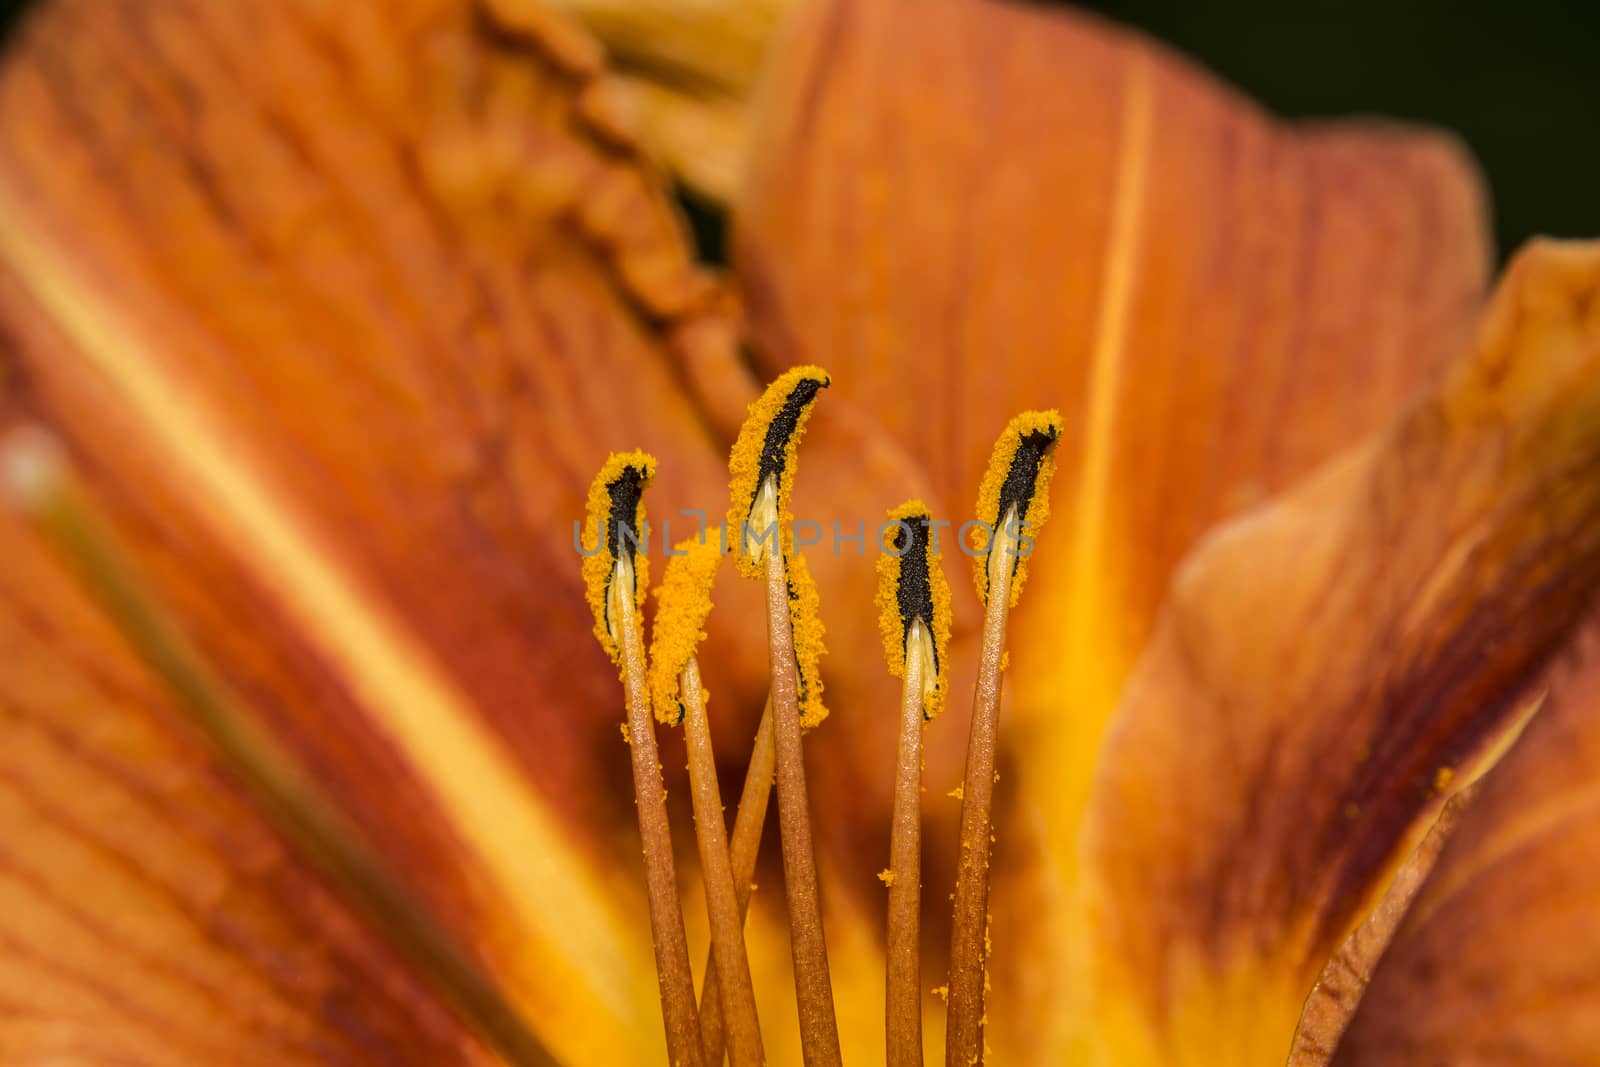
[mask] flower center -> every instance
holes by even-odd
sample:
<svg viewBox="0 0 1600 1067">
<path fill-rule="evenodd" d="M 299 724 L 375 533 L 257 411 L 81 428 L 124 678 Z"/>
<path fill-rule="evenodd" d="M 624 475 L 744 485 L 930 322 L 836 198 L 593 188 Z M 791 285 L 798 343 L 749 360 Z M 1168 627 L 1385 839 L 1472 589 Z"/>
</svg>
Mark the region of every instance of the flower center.
<svg viewBox="0 0 1600 1067">
<path fill-rule="evenodd" d="M 801 367 L 781 377 L 755 402 L 732 450 L 728 532 L 682 544 L 669 560 L 658 606 L 650 672 L 658 720 L 684 725 L 712 944 L 699 1008 L 680 993 L 689 980 L 676 951 L 664 955 L 663 942 L 682 943 L 680 905 L 658 889 L 658 857 L 666 857 L 664 809 L 654 798 L 660 775 L 641 769 L 640 746 L 654 768 L 654 740 L 639 713 L 638 666 L 627 661 L 638 639 L 612 635 L 612 646 L 621 649 L 636 770 L 655 781 L 638 798 L 667 1032 L 672 1062 L 759 1064 L 765 1059 L 742 933 L 750 885 L 774 777 L 801 1042 L 807 1064 L 838 1064 L 840 1052 L 809 815 L 802 733 L 822 720 L 816 592 L 792 533 L 788 506 L 799 443 L 812 403 L 830 379 L 819 368 Z M 1043 412 L 1019 415 L 999 438 L 978 498 L 978 520 L 988 537 L 972 555 L 985 618 L 963 797 L 949 985 L 948 1062 L 981 1062 L 986 989 L 988 869 L 1006 619 L 1025 575 L 1025 562 L 1044 516 L 1060 416 Z M 947 674 L 950 598 L 926 505 L 910 500 L 887 513 L 897 530 L 878 563 L 880 624 L 890 671 L 903 680 L 889 864 L 881 876 L 888 888 L 885 1059 L 896 1067 L 923 1063 L 920 968 L 922 732 L 943 704 Z M 740 572 L 764 582 L 771 682 L 731 839 L 725 836 L 696 649 L 709 610 L 718 561 L 731 540 Z M 603 467 L 590 501 L 604 504 L 603 488 L 625 460 L 615 455 Z M 624 604 L 625 628 L 638 623 Z"/>
<path fill-rule="evenodd" d="M 754 405 L 730 457 L 730 530 L 710 532 L 670 556 L 648 654 L 641 627 L 648 576 L 643 502 L 656 462 L 639 451 L 611 456 L 590 491 L 586 528 L 598 531 L 581 564 L 597 639 L 620 668 L 658 983 L 671 1063 L 758 1065 L 766 1060 L 743 933 L 754 869 L 775 780 L 801 1039 L 807 1064 L 838 1064 L 840 1054 L 807 792 L 802 734 L 824 719 L 818 592 L 793 535 L 788 507 L 799 444 L 811 406 L 830 378 L 816 367 L 786 373 Z M 40 433 L 24 430 L 0 445 L 8 494 L 45 534 L 221 759 L 282 831 L 391 945 L 436 987 L 506 1062 L 522 1067 L 555 1062 L 506 997 L 417 900 L 333 802 L 240 709 L 239 703 L 179 634 L 76 487 L 64 455 Z M 974 555 L 974 578 L 985 611 L 962 800 L 948 992 L 947 1063 L 981 1063 L 986 989 L 988 876 L 1007 615 L 1023 582 L 1035 532 L 1044 520 L 1060 416 L 1040 411 L 1019 416 L 1002 432 L 978 495 L 977 522 L 989 535 Z M 896 1067 L 923 1063 L 920 970 L 922 734 L 947 697 L 950 596 L 927 505 L 910 500 L 887 513 L 898 530 L 878 564 L 880 621 L 890 672 L 903 680 L 888 868 L 885 1059 Z M 731 834 L 724 824 L 697 649 L 711 605 L 711 587 L 730 540 L 740 572 L 763 583 L 771 681 Z M 684 727 L 711 941 L 706 979 L 696 1002 L 655 735 L 656 721 Z"/>
</svg>

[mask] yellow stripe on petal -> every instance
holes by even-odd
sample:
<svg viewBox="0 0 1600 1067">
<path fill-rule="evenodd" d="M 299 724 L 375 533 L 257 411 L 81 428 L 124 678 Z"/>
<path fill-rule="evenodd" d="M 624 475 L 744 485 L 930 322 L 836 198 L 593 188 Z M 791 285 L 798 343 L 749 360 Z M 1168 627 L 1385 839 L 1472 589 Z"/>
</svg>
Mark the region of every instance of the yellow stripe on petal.
<svg viewBox="0 0 1600 1067">
<path fill-rule="evenodd" d="M 360 1061 L 414 1067 L 447 1063 L 488 1067 L 492 1059 L 387 946 L 217 770 L 152 678 L 39 537 L 6 508 L 0 513 L 0 661 L 27 666 L 4 672 L 0 705 L 0 912 L 5 920 L 5 952 L 0 957 L 0 1061 L 13 1065 L 135 1062 L 175 1066 L 313 1067 Z"/>
<path fill-rule="evenodd" d="M 7 377 L 32 416 L 64 439 L 87 484 L 156 593 L 261 724 L 298 757 L 459 939 L 479 955 L 563 1062 L 659 1062 L 663 1048 L 640 885 L 611 874 L 630 805 L 614 787 L 616 680 L 590 629 L 571 532 L 599 458 L 634 444 L 670 460 L 658 483 L 672 500 L 709 499 L 726 490 L 725 453 L 682 374 L 681 358 L 715 366 L 732 333 L 713 281 L 693 266 L 670 195 L 605 103 L 602 50 L 580 28 L 530 0 L 456 0 L 114 5 L 45 3 L 10 42 L 0 82 L 0 306 Z M 79 1013 L 44 1009 L 38 1025 L 85 1034 Z M 142 1046 L 97 1045 L 68 1057 L 140 1058 Z M 201 792 L 178 815 L 209 818 Z M 332 985 L 329 1012 L 350 995 Z"/>
<path fill-rule="evenodd" d="M 332 554 L 290 502 L 262 475 L 242 446 L 159 357 L 137 321 L 107 299 L 82 300 L 88 288 L 49 238 L 19 210 L 11 189 L 0 182 L 0 252 L 27 293 L 120 402 L 119 412 L 138 428 L 141 445 L 159 456 L 166 477 L 183 484 L 189 497 L 209 503 L 194 514 L 219 541 L 236 547 L 237 559 L 269 591 L 303 638 L 323 655 L 384 736 L 435 796 L 487 888 L 492 908 L 484 935 L 491 944 L 516 947 L 502 960 L 513 995 L 526 997 L 543 1032 L 554 1038 L 558 1055 L 621 1054 L 643 1028 L 639 976 L 649 974 L 649 961 L 603 889 L 499 742 L 484 730 L 465 695 L 400 620 Z"/>
<path fill-rule="evenodd" d="M 175 708 L 208 746 L 210 755 L 270 819 L 274 827 L 323 875 L 381 938 L 454 1007 L 488 1045 L 518 1067 L 556 1067 L 554 1059 L 463 944 L 450 934 L 393 866 L 382 859 L 334 800 L 247 715 L 208 662 L 194 654 L 82 493 L 61 449 L 41 427 L 29 426 L 0 443 L 0 496 L 8 496 L 75 574 L 80 587 L 106 615 L 143 667 L 162 681 Z"/>
</svg>

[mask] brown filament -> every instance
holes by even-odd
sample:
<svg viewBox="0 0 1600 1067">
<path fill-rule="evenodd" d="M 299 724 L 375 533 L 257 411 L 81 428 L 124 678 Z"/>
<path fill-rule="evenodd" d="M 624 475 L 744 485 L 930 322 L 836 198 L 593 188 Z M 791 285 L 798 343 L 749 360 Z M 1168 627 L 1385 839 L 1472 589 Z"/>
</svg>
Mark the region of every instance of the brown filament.
<svg viewBox="0 0 1600 1067">
<path fill-rule="evenodd" d="M 984 1013 L 988 887 L 998 723 L 1006 629 L 1015 551 L 1015 540 L 999 532 L 1014 528 L 1015 508 L 1010 509 L 994 535 L 1000 539 L 990 553 L 989 583 L 962 798 L 957 877 L 952 925 L 946 1055 L 946 1067 L 967 1067 L 982 1063 Z"/>
<path fill-rule="evenodd" d="M 925 665 L 919 630 L 923 622 L 914 619 L 907 641 L 893 809 L 888 894 L 886 982 L 886 1062 L 889 1067 L 919 1067 L 923 1064 L 920 977 L 920 877 L 923 702 L 922 689 Z"/>
<path fill-rule="evenodd" d="M 678 897 L 674 857 L 647 685 L 645 655 L 633 596 L 634 578 L 629 555 L 619 554 L 611 604 L 618 620 L 619 647 L 627 700 L 628 726 L 637 811 L 644 852 L 648 904 L 669 1057 L 674 1067 L 702 1067 L 702 1044 L 682 912 Z"/>
<path fill-rule="evenodd" d="M 752 748 L 729 846 L 730 863 L 739 919 L 743 924 L 753 890 L 753 881 L 775 775 L 775 753 L 770 696 L 761 717 Z M 718 970 L 714 952 L 709 952 L 700 1004 L 700 1016 L 708 1067 L 719 1067 L 725 1054 Z"/>
<path fill-rule="evenodd" d="M 718 976 L 718 1048 L 705 1047 L 707 1064 L 720 1065 L 724 1039 L 732 1067 L 761 1067 L 764 1055 L 743 932 L 744 911 L 736 893 L 714 757 L 697 660 L 692 656 L 685 665 L 680 678 L 681 699 L 685 710 L 684 726 L 696 832 L 707 900 L 712 956 Z M 711 970 L 706 971 L 709 991 Z"/>
<path fill-rule="evenodd" d="M 767 551 L 767 607 L 772 684 L 772 700 L 780 830 L 803 1058 L 807 1067 L 842 1063 L 832 993 L 809 814 L 798 705 L 798 682 L 792 633 L 785 558 L 781 551 Z"/>
</svg>

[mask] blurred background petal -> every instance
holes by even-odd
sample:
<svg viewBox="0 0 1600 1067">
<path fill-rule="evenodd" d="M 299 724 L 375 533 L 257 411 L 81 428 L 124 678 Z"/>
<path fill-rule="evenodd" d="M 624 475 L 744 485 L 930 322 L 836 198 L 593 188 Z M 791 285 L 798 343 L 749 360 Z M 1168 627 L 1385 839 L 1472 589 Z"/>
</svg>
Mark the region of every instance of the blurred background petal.
<svg viewBox="0 0 1600 1067">
<path fill-rule="evenodd" d="M 694 193 L 715 204 L 726 205 L 734 199 L 746 166 L 749 125 L 753 104 L 749 96 L 774 30 L 792 0 L 551 0 L 552 5 L 577 15 L 607 46 L 619 83 L 655 152 Z"/>
<path fill-rule="evenodd" d="M 1138 664 L 1108 734 L 1090 811 L 1089 845 L 1094 906 L 1082 935 L 1098 947 L 1097 1011 L 1121 1062 L 1281 1064 L 1307 994 L 1323 963 L 1377 898 L 1448 794 L 1468 782 L 1535 701 L 1542 668 L 1568 643 L 1600 580 L 1600 244 L 1532 245 L 1515 259 L 1487 313 L 1474 351 L 1452 367 L 1442 387 L 1386 433 L 1268 506 L 1219 530 L 1185 563 L 1149 650 Z"/>
</svg>

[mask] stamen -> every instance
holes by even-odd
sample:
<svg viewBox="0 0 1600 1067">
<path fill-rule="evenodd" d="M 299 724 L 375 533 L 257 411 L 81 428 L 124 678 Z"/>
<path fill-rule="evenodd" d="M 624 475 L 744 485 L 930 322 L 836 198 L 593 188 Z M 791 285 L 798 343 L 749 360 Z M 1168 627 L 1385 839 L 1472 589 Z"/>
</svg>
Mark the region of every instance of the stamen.
<svg viewBox="0 0 1600 1067">
<path fill-rule="evenodd" d="M 772 682 L 772 699 L 780 830 L 802 1044 L 807 1065 L 841 1064 L 813 845 L 801 737 L 802 727 L 788 580 L 782 551 L 767 554 L 767 606 Z"/>
<path fill-rule="evenodd" d="M 765 1061 L 743 931 L 743 912 L 735 890 L 712 743 L 705 711 L 706 695 L 694 653 L 711 607 L 711 590 L 722 555 L 721 531 L 707 531 L 707 537 L 683 542 L 668 563 L 661 588 L 657 591 L 658 607 L 651 647 L 651 678 L 657 718 L 667 724 L 684 724 L 696 833 L 706 891 L 712 954 L 705 981 L 709 991 L 714 974 L 719 975 L 717 1000 L 711 1003 L 714 1026 L 701 1011 L 706 1064 L 721 1065 L 725 1044 L 734 1067 L 757 1067 Z"/>
<path fill-rule="evenodd" d="M 770 697 L 763 710 L 749 758 L 729 848 L 730 863 L 740 924 L 744 923 L 754 886 L 753 881 L 775 776 L 775 747 Z M 713 952 L 708 960 L 701 1000 L 701 1018 L 709 1064 L 720 1064 L 723 1044 L 719 978 Z"/>
<path fill-rule="evenodd" d="M 650 704 L 646 665 L 639 616 L 646 559 L 629 540 L 630 532 L 642 530 L 642 493 L 653 473 L 654 461 L 642 452 L 610 456 L 590 489 L 588 514 L 591 521 L 603 515 L 606 540 L 595 555 L 584 557 L 583 566 L 590 603 L 596 617 L 596 635 L 620 668 L 627 701 L 627 723 L 638 817 L 644 850 L 647 895 L 669 1057 L 674 1065 L 702 1066 L 702 1044 L 682 913 L 678 899 L 674 857 Z M 609 578 L 597 573 L 594 561 L 608 559 Z"/>
<path fill-rule="evenodd" d="M 1008 611 L 1017 602 L 1033 540 L 1025 531 L 1038 532 L 1048 514 L 1048 484 L 1054 469 L 1054 448 L 1060 434 L 1060 416 L 1053 411 L 1024 413 L 1013 420 L 999 438 L 978 496 L 977 517 L 991 529 L 986 550 L 975 561 L 975 578 L 985 609 L 982 646 L 963 785 L 957 883 L 952 923 L 946 1067 L 963 1067 L 982 1062 L 987 953 L 987 903 L 998 721 Z"/>
<path fill-rule="evenodd" d="M 46 434 L 32 428 L 20 431 L 1 448 L 5 495 L 33 522 L 141 660 L 171 690 L 175 706 L 283 836 L 341 890 L 343 898 L 398 955 L 428 980 L 492 1049 L 515 1067 L 554 1067 L 556 1062 L 487 974 L 433 917 L 359 831 L 286 752 L 255 726 L 212 668 L 184 639 L 75 484 L 62 451 Z"/>
<path fill-rule="evenodd" d="M 881 876 L 888 887 L 886 993 L 886 1059 L 890 1067 L 919 1067 L 923 1063 L 920 976 L 920 804 L 922 788 L 922 727 L 943 705 L 950 620 L 950 593 L 941 568 L 930 558 L 932 523 L 928 506 L 914 499 L 889 512 L 889 519 L 899 525 L 888 551 L 879 557 L 877 599 L 890 673 L 903 679 L 889 867 Z"/>
<path fill-rule="evenodd" d="M 819 367 L 800 367 L 781 375 L 752 406 L 731 453 L 729 528 L 739 534 L 736 561 L 742 573 L 753 578 L 765 571 L 779 819 L 802 1045 L 807 1064 L 839 1064 L 840 1052 L 818 888 L 801 741 L 801 728 L 818 723 L 825 713 L 820 701 L 821 681 L 815 664 L 821 653 L 821 623 L 816 617 L 817 594 L 802 557 L 793 551 L 789 502 L 798 444 L 816 394 L 831 381 Z M 771 541 L 751 551 L 746 529 Z M 776 516 L 776 529 L 760 524 Z"/>
</svg>

